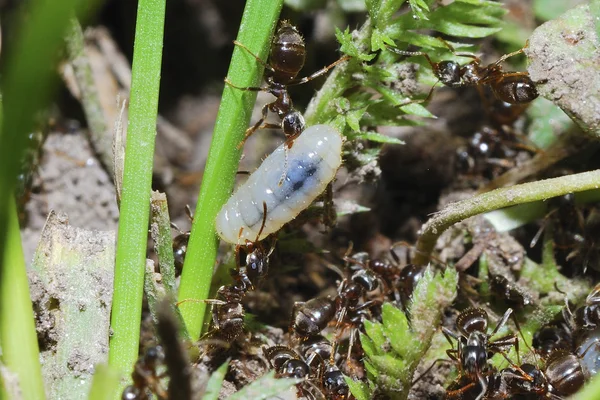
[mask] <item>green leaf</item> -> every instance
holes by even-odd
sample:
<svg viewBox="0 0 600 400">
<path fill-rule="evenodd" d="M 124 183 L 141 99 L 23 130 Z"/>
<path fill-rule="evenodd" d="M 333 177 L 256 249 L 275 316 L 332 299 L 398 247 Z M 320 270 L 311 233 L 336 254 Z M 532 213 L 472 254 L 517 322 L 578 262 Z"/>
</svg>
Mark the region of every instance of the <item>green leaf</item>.
<svg viewBox="0 0 600 400">
<path fill-rule="evenodd" d="M 379 373 L 393 377 L 398 379 L 402 377 L 403 373 L 407 366 L 404 361 L 396 358 L 393 355 L 387 354 L 386 354 L 369 357 L 369 361 L 376 367 Z"/>
<path fill-rule="evenodd" d="M 377 349 L 375 346 L 374 342 L 369 337 L 369 336 L 361 332 L 360 335 L 360 341 L 364 352 L 367 357 L 377 354 Z"/>
<path fill-rule="evenodd" d="M 202 400 L 217 400 L 219 395 L 220 390 L 229 366 L 229 359 L 216 370 L 211 375 L 207 384 L 205 393 L 203 395 Z"/>
<path fill-rule="evenodd" d="M 422 0 L 409 0 L 409 3 L 415 15 L 420 19 L 427 20 L 429 19 L 425 13 L 425 11 L 429 12 L 429 8 L 427 4 Z"/>
<path fill-rule="evenodd" d="M 352 139 L 367 140 L 379 143 L 388 144 L 395 144 L 402 145 L 406 143 L 398 138 L 391 137 L 377 132 L 371 131 L 361 132 L 349 135 Z"/>
<path fill-rule="evenodd" d="M 382 50 L 386 50 L 386 45 L 396 46 L 393 40 L 383 32 L 376 27 L 373 31 L 371 38 L 371 50 L 373 51 Z"/>
<path fill-rule="evenodd" d="M 346 122 L 349 127 L 355 132 L 360 132 L 360 121 L 362 117 L 366 111 L 368 107 L 363 107 L 358 109 L 349 111 L 346 114 Z"/>
<path fill-rule="evenodd" d="M 385 345 L 387 340 L 383 333 L 383 327 L 381 324 L 372 322 L 365 319 L 364 325 L 366 333 L 373 342 L 375 352 L 377 352 Z"/>
<path fill-rule="evenodd" d="M 383 332 L 394 351 L 402 358 L 406 358 L 406 354 L 411 351 L 411 346 L 410 344 L 414 339 L 410 330 L 407 318 L 404 312 L 390 303 L 384 303 L 382 309 Z"/>
<path fill-rule="evenodd" d="M 369 400 L 371 397 L 371 391 L 369 387 L 368 383 L 360 381 L 356 381 L 347 376 L 344 376 L 345 380 L 349 387 L 350 391 L 354 397 L 358 400 Z"/>
<path fill-rule="evenodd" d="M 228 397 L 228 400 L 244 400 L 248 399 L 259 400 L 263 400 L 280 395 L 289 390 L 293 386 L 301 382 L 301 379 L 279 378 L 275 378 L 275 372 L 271 370 L 261 377 L 243 388 L 237 392 Z"/>
<path fill-rule="evenodd" d="M 399 107 L 401 110 L 408 114 L 414 115 L 427 118 L 438 118 L 432 114 L 420 103 L 411 103 L 406 105 Z"/>
<path fill-rule="evenodd" d="M 343 31 L 336 27 L 336 31 L 335 34 L 337 39 L 340 44 L 340 51 L 343 53 L 355 58 L 357 58 L 363 61 L 369 61 L 376 57 L 376 54 L 366 54 L 360 51 L 354 42 L 351 35 L 349 28 L 347 28 Z"/>
</svg>

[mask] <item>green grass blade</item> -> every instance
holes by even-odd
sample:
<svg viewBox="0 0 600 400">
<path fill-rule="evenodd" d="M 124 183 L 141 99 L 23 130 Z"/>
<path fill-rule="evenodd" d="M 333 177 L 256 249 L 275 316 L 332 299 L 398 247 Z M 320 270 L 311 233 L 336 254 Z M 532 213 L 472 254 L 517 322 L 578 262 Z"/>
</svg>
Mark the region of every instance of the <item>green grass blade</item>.
<svg viewBox="0 0 600 400">
<path fill-rule="evenodd" d="M 242 139 L 249 122 L 257 92 L 242 91 L 225 85 L 197 204 L 180 285 L 179 300 L 195 299 L 200 300 L 207 299 L 218 246 L 218 241 L 215 231 L 215 219 L 218 212 L 231 193 L 241 153 L 237 146 Z M 264 60 L 282 7 L 283 0 L 247 0 L 237 39 Z M 259 85 L 263 74 L 263 68 L 249 53 L 237 46 L 234 50 L 227 78 L 234 84 L 243 87 Z M 195 301 L 187 301 L 180 306 L 186 326 L 192 338 L 198 338 L 202 328 L 206 304 Z"/>
<path fill-rule="evenodd" d="M 57 2 L 46 0 L 31 1 L 8 54 L 2 56 L 6 59 L 5 68 L 2 72 L 3 116 L 0 137 L 0 248 L 1 259 L 0 274 L 0 334 L 4 353 L 1 360 L 7 367 L 18 375 L 24 399 L 45 399 L 37 343 L 24 260 L 20 240 L 20 235 L 13 196 L 17 173 L 28 135 L 34 125 L 34 115 L 47 104 L 54 85 L 53 78 L 58 53 L 63 43 L 63 36 L 70 17 L 75 10 L 75 6 L 86 6 L 88 11 L 93 10 L 93 4 L 69 0 Z"/>
<path fill-rule="evenodd" d="M 162 58 L 165 0 L 139 0 L 134 48 L 127 142 L 125 156 L 125 164 L 117 244 L 113 304 L 111 322 L 113 333 L 109 346 L 109 365 L 120 372 L 127 372 L 131 370 L 138 356 L 138 350 L 149 217 L 153 156 L 155 141 L 160 71 Z"/>
<path fill-rule="evenodd" d="M 10 202 L 9 217 L 5 250 L 0 260 L 5 268 L 0 286 L 0 336 L 2 347 L 2 361 L 12 372 L 17 374 L 24 399 L 45 399 L 45 394 L 39 359 L 39 351 L 32 307 L 19 228 L 16 206 L 14 199 Z"/>
</svg>

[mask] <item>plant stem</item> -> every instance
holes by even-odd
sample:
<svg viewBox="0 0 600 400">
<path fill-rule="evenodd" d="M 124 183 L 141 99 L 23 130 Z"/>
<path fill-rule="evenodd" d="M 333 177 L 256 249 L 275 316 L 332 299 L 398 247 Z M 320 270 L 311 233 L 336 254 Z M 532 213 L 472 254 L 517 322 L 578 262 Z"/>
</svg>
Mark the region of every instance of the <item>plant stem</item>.
<svg viewBox="0 0 600 400">
<path fill-rule="evenodd" d="M 203 301 L 208 295 L 219 242 L 215 232 L 215 219 L 218 212 L 231 193 L 241 154 L 241 150 L 237 148 L 248 125 L 256 98 L 256 92 L 244 91 L 225 85 L 197 204 L 180 285 L 179 300 L 199 300 L 186 302 L 180 305 L 182 314 L 191 338 L 198 338 L 201 331 L 206 305 Z M 283 0 L 247 0 L 237 39 L 263 60 L 267 58 L 267 50 L 281 10 Z M 260 83 L 263 73 L 263 66 L 244 50 L 235 46 L 228 73 L 228 79 L 236 85 L 243 87 L 256 86 Z"/>
<path fill-rule="evenodd" d="M 83 31 L 77 19 L 72 17 L 69 26 L 69 31 L 66 36 L 67 50 L 70 64 L 72 65 L 76 81 L 80 91 L 80 100 L 84 110 L 89 128 L 89 136 L 94 148 L 104 167 L 108 172 L 110 176 L 114 176 L 114 165 L 112 143 L 112 135 L 107 126 L 105 116 L 101 104 L 97 88 L 96 88 L 90 63 L 85 51 L 85 43 Z"/>
<path fill-rule="evenodd" d="M 109 350 L 109 365 L 122 373 L 130 371 L 138 356 L 140 325 L 147 243 L 153 159 L 155 140 L 164 26 L 165 0 L 139 0 L 134 48 L 128 131 L 125 154 L 125 163 L 117 245 L 114 285 L 114 293 L 111 323 L 113 334 L 110 339 Z"/>
<path fill-rule="evenodd" d="M 507 188 L 503 188 L 479 195 L 469 199 L 450 204 L 444 209 L 439 212 L 424 225 L 416 246 L 416 251 L 413 263 L 419 265 L 425 265 L 428 261 L 438 238 L 445 230 L 454 224 L 470 217 L 480 214 L 514 205 L 547 199 L 567 194 L 600 188 L 600 169 L 587 172 L 522 184 Z"/>
</svg>

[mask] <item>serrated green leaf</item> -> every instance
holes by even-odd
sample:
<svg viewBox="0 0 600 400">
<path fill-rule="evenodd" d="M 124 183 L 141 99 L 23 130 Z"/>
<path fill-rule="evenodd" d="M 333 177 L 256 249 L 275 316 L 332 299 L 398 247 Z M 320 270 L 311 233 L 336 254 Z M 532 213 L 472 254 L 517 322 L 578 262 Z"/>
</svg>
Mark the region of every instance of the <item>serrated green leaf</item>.
<svg viewBox="0 0 600 400">
<path fill-rule="evenodd" d="M 399 107 L 402 111 L 408 114 L 414 115 L 427 118 L 437 118 L 437 117 L 430 113 L 422 104 L 418 103 L 411 103 L 406 105 Z"/>
<path fill-rule="evenodd" d="M 207 384 L 205 393 L 203 395 L 202 400 L 217 400 L 229 365 L 229 359 L 222 364 L 219 368 L 212 373 Z"/>
<path fill-rule="evenodd" d="M 389 303 L 384 303 L 382 309 L 383 332 L 394 351 L 402 358 L 406 358 L 407 353 L 411 351 L 412 346 L 410 344 L 414 339 L 410 330 L 407 318 L 403 311 Z"/>
<path fill-rule="evenodd" d="M 369 362 L 369 358 L 364 358 L 363 361 L 365 369 L 366 370 L 368 375 L 371 380 L 378 376 L 378 371 L 377 369 L 373 364 Z"/>
<path fill-rule="evenodd" d="M 371 38 L 371 50 L 373 51 L 382 50 L 386 50 L 386 45 L 394 46 L 395 44 L 393 40 L 383 32 L 376 27 L 373 31 Z"/>
<path fill-rule="evenodd" d="M 354 397 L 358 400 L 369 400 L 371 397 L 371 391 L 369 387 L 368 383 L 360 381 L 356 381 L 345 375 L 344 378 L 349 387 L 350 391 Z"/>
<path fill-rule="evenodd" d="M 395 144 L 402 145 L 406 143 L 398 138 L 391 137 L 377 132 L 371 131 L 361 132 L 352 134 L 352 139 L 367 140 L 379 143 L 390 144 Z"/>
<path fill-rule="evenodd" d="M 420 19 L 427 20 L 429 19 L 425 13 L 425 11 L 429 12 L 429 8 L 427 4 L 422 0 L 409 0 L 409 3 L 411 7 L 413 12 L 416 16 L 416 17 Z"/>
<path fill-rule="evenodd" d="M 228 397 L 228 400 L 244 400 L 248 399 L 259 400 L 264 400 L 282 394 L 293 386 L 301 382 L 301 379 L 279 378 L 275 378 L 275 372 L 271 370 L 261 377 L 243 388 L 237 392 Z"/>
<path fill-rule="evenodd" d="M 349 111 L 346 114 L 346 122 L 349 127 L 355 132 L 360 132 L 360 121 L 362 117 L 366 111 L 368 107 L 363 107 L 361 108 Z"/>
<path fill-rule="evenodd" d="M 381 348 L 386 344 L 386 339 L 383 333 L 383 326 L 379 323 L 374 323 L 365 319 L 364 325 L 366 333 L 372 341 L 374 346 L 374 351 L 377 353 L 381 351 Z"/>
<path fill-rule="evenodd" d="M 403 360 L 398 359 L 393 356 L 389 354 L 384 354 L 370 357 L 369 356 L 369 360 L 377 370 L 381 374 L 390 376 L 399 379 L 405 374 L 405 370 L 407 366 Z"/>
<path fill-rule="evenodd" d="M 446 21 L 442 20 L 443 21 L 435 22 L 435 26 L 432 26 L 431 28 L 443 33 L 450 35 L 459 36 L 469 38 L 483 38 L 491 35 L 501 30 L 501 27 L 479 27 L 451 21 L 447 20 Z"/>
<path fill-rule="evenodd" d="M 369 337 L 369 336 L 361 332 L 359 336 L 360 338 L 361 345 L 366 355 L 369 356 L 377 354 L 377 350 L 374 343 Z"/>
</svg>

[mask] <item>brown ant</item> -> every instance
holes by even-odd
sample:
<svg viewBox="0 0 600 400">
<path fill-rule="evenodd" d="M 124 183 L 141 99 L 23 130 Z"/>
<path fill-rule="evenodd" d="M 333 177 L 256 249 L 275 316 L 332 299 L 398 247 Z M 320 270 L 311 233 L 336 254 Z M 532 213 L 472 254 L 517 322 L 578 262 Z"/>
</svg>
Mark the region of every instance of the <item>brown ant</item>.
<svg viewBox="0 0 600 400">
<path fill-rule="evenodd" d="M 148 391 L 154 393 L 159 400 L 168 398 L 166 390 L 161 386 L 160 381 L 162 377 L 157 372 L 158 365 L 164 361 L 164 353 L 161 346 L 148 347 L 144 354 L 137 360 L 131 375 L 133 383 L 125 388 L 121 396 L 122 400 L 149 400 Z"/>
<path fill-rule="evenodd" d="M 241 148 L 246 140 L 257 130 L 263 128 L 281 128 L 286 137 L 286 148 L 291 148 L 294 140 L 305 128 L 305 122 L 301 113 L 294 109 L 292 100 L 288 92 L 288 87 L 303 84 L 323 75 L 340 63 L 349 59 L 349 56 L 344 56 L 331 64 L 306 77 L 297 78 L 298 74 L 304 65 L 306 54 L 305 42 L 296 27 L 283 20 L 273 39 L 270 50 L 269 63 L 267 64 L 240 42 L 234 41 L 234 44 L 245 50 L 266 68 L 266 87 L 240 87 L 235 85 L 226 78 L 225 83 L 237 89 L 247 91 L 260 91 L 269 93 L 276 97 L 274 101 L 265 105 L 262 109 L 262 117 L 251 127 L 247 129 L 244 138 L 237 148 Z M 269 111 L 276 113 L 281 120 L 280 125 L 265 122 Z"/>
<path fill-rule="evenodd" d="M 402 50 L 388 45 L 389 50 L 396 54 L 408 56 L 424 56 L 430 65 L 434 74 L 442 84 L 455 88 L 467 86 L 476 86 L 479 92 L 482 93 L 482 86 L 488 84 L 496 98 L 510 104 L 527 104 L 539 96 L 534 83 L 527 72 L 505 72 L 500 64 L 510 57 L 523 53 L 528 43 L 521 49 L 503 56 L 497 61 L 486 66 L 481 66 L 481 59 L 471 53 L 456 52 L 454 48 L 444 40 L 439 38 L 455 56 L 466 57 L 474 60 L 462 67 L 457 62 L 450 60 L 445 60 L 438 62 L 433 62 L 427 53 L 420 51 L 415 52 Z"/>
</svg>

